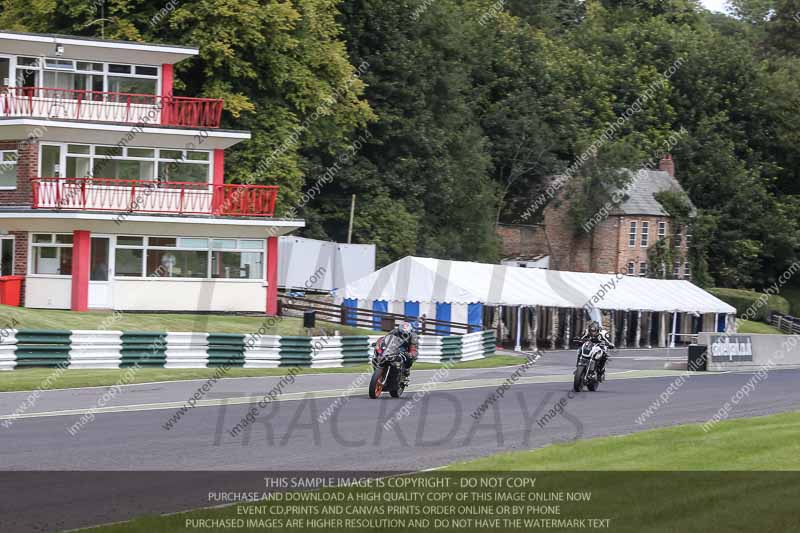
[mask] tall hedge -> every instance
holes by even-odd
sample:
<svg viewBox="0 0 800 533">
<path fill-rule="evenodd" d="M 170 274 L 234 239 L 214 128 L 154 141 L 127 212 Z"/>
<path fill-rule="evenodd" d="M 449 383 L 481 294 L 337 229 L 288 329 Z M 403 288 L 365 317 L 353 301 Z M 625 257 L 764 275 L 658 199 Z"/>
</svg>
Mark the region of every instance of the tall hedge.
<svg viewBox="0 0 800 533">
<path fill-rule="evenodd" d="M 775 311 L 788 314 L 790 311 L 790 305 L 787 299 L 778 295 L 769 295 L 764 303 L 763 299 L 767 294 L 750 290 L 723 288 L 713 288 L 707 290 L 713 295 L 731 305 L 736 307 L 738 317 L 767 322 L 772 312 Z"/>
</svg>

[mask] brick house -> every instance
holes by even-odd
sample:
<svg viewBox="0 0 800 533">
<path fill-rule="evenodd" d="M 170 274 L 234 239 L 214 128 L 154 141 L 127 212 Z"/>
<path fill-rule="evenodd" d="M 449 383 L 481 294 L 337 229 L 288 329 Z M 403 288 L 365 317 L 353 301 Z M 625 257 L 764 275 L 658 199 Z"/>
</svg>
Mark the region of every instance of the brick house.
<svg viewBox="0 0 800 533">
<path fill-rule="evenodd" d="M 619 191 L 620 201 L 610 208 L 606 217 L 600 214 L 592 221 L 587 221 L 586 230 L 574 230 L 570 217 L 566 189 L 544 209 L 542 223 L 531 225 L 498 225 L 497 233 L 501 240 L 504 262 L 514 258 L 549 256 L 549 267 L 555 270 L 602 273 L 625 272 L 631 275 L 645 276 L 654 267 L 660 272 L 667 268 L 671 277 L 679 279 L 691 279 L 691 273 L 687 256 L 687 245 L 691 238 L 690 230 L 674 223 L 671 216 L 654 196 L 663 191 L 684 191 L 675 177 L 675 167 L 671 156 L 665 156 L 660 162 L 658 170 L 640 170 L 625 191 Z M 648 250 L 656 241 L 672 236 L 676 244 L 674 265 L 649 265 Z"/>
<path fill-rule="evenodd" d="M 304 226 L 303 220 L 273 218 L 278 190 L 276 186 L 225 183 L 225 149 L 250 138 L 250 132 L 220 128 L 223 100 L 173 95 L 173 64 L 199 54 L 198 48 L 75 37 L 0 31 L 0 276 L 24 275 L 23 302 L 28 307 L 75 310 L 102 309 L 162 311 L 250 311 L 277 314 L 278 237 Z"/>
</svg>

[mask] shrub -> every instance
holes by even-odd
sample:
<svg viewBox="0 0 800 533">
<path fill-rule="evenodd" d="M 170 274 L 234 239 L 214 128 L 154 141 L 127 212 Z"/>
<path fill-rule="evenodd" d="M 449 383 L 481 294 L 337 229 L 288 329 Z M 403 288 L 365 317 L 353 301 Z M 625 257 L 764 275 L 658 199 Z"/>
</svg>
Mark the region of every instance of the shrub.
<svg viewBox="0 0 800 533">
<path fill-rule="evenodd" d="M 713 288 L 707 290 L 713 295 L 731 305 L 737 308 L 737 317 L 766 322 L 773 311 L 788 314 L 790 311 L 790 305 L 787 299 L 779 295 L 771 295 L 764 301 L 766 294 L 757 292 L 752 290 L 721 288 Z M 751 315 L 753 316 L 745 316 L 745 314 Z"/>
</svg>

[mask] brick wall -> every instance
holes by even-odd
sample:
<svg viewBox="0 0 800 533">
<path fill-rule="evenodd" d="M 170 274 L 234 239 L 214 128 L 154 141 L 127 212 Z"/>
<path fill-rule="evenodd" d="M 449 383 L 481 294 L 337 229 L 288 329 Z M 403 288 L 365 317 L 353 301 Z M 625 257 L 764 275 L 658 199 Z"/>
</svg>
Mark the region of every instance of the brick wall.
<svg viewBox="0 0 800 533">
<path fill-rule="evenodd" d="M 32 200 L 33 196 L 31 179 L 36 177 L 38 170 L 38 158 L 39 146 L 38 142 L 20 141 L 22 142 L 0 142 L 0 149 L 11 150 L 15 149 L 18 151 L 17 172 L 17 188 L 14 190 L 0 190 L 0 206 L 32 206 Z"/>
<path fill-rule="evenodd" d="M 501 240 L 501 255 L 503 258 L 518 257 L 528 257 L 540 255 L 549 255 L 550 253 L 543 225 L 517 225 L 501 224 L 496 227 L 496 232 Z"/>
</svg>

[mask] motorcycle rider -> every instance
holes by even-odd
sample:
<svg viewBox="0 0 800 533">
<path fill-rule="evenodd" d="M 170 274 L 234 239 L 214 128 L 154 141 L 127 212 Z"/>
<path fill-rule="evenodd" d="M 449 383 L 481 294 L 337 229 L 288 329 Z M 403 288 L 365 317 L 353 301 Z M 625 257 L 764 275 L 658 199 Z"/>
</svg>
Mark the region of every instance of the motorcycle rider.
<svg viewBox="0 0 800 533">
<path fill-rule="evenodd" d="M 588 326 L 586 332 L 580 339 L 582 342 L 589 341 L 595 344 L 603 344 L 609 349 L 614 349 L 615 347 L 610 338 L 607 330 L 603 329 L 597 321 L 592 321 Z M 605 368 L 608 357 L 608 351 L 606 350 L 603 357 L 599 362 L 599 366 L 597 372 L 598 376 L 598 380 L 602 382 L 604 380 Z"/>
<path fill-rule="evenodd" d="M 402 377 L 404 385 L 407 386 L 409 381 L 411 367 L 418 354 L 418 337 L 410 323 L 406 322 L 402 322 L 387 335 L 393 335 L 399 338 L 403 343 L 404 352 L 403 371 Z"/>
</svg>

